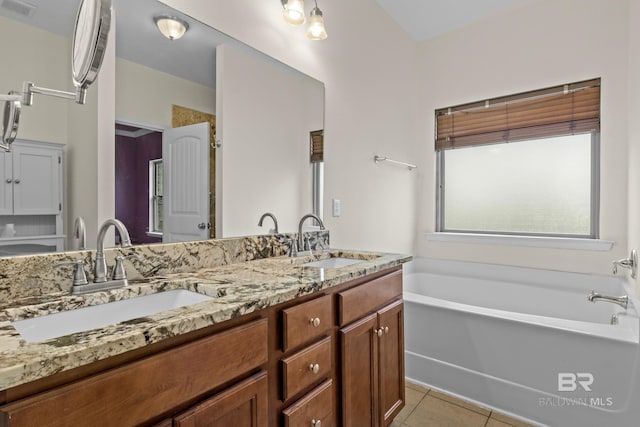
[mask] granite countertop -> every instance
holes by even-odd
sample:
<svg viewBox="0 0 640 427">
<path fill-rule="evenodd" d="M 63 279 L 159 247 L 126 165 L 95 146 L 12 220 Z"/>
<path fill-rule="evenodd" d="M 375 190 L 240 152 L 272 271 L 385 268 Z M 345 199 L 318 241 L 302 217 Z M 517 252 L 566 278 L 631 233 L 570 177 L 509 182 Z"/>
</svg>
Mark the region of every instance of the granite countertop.
<svg viewBox="0 0 640 427">
<path fill-rule="evenodd" d="M 130 284 L 125 288 L 76 296 L 65 293 L 56 293 L 0 303 L 0 390 L 23 384 L 148 345 L 165 339 L 219 323 L 368 275 L 397 266 L 410 260 L 410 255 L 330 250 L 317 255 L 294 258 L 274 257 L 204 269 L 191 273 L 170 274 Z M 186 289 L 213 297 L 211 300 L 92 330 L 34 343 L 27 343 L 12 325 L 12 321 L 35 317 L 57 312 L 126 299 L 173 289 Z M 343 256 L 364 260 L 356 264 L 336 269 L 323 269 L 311 267 L 301 267 L 303 263 L 332 256 Z"/>
</svg>

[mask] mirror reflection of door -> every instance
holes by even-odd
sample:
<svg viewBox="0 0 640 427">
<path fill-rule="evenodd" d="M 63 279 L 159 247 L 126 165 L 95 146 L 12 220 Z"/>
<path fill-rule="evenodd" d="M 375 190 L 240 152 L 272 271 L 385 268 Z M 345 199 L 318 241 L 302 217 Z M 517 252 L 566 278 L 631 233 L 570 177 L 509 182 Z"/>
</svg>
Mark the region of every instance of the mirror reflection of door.
<svg viewBox="0 0 640 427">
<path fill-rule="evenodd" d="M 115 176 L 116 216 L 126 224 L 133 244 L 202 240 L 210 238 L 211 198 L 209 188 L 215 188 L 215 182 L 210 181 L 215 172 L 210 173 L 210 162 L 214 154 L 210 147 L 210 132 L 215 122 L 208 122 L 161 131 L 117 123 L 115 148 L 116 166 Z"/>
<path fill-rule="evenodd" d="M 209 221 L 209 134 L 210 126 L 208 122 L 164 130 L 163 134 L 162 151 L 164 181 L 163 188 L 162 239 L 164 243 L 208 239 L 210 226 Z"/>
</svg>

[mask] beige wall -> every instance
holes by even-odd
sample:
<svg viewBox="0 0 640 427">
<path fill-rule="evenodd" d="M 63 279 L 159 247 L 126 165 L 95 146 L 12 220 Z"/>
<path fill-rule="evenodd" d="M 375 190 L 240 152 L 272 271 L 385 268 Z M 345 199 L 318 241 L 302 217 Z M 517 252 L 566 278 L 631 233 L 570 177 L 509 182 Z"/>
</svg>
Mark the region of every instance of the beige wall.
<svg viewBox="0 0 640 427">
<path fill-rule="evenodd" d="M 420 116 L 424 122 L 419 143 L 421 166 L 416 253 L 421 256 L 545 268 L 568 271 L 610 273 L 612 260 L 624 256 L 627 251 L 627 137 L 628 41 L 628 2 L 624 0 L 609 1 L 593 0 L 538 0 L 525 3 L 491 18 L 420 45 L 421 95 Z M 434 109 L 451 105 L 588 79 L 602 76 L 601 127 L 601 205 L 600 238 L 616 242 L 611 251 L 600 252 L 427 241 L 423 233 L 435 231 L 435 157 L 433 147 Z"/>
<path fill-rule="evenodd" d="M 73 90 L 69 57 L 71 44 L 70 39 L 47 32 L 0 16 L 0 43 L 3 59 L 0 68 L 0 93 L 7 93 L 11 90 L 22 91 L 23 81 L 32 81 L 38 86 L 64 90 Z M 21 117 L 18 138 L 65 143 L 67 138 L 67 118 L 69 101 L 35 94 L 34 106 L 23 108 Z"/>
<path fill-rule="evenodd" d="M 173 104 L 179 105 L 207 113 L 215 114 L 215 90 L 211 88 L 149 68 L 121 58 L 116 58 L 116 119 L 161 128 L 171 128 L 171 108 Z"/>
<path fill-rule="evenodd" d="M 273 212 L 278 219 L 281 231 L 294 232 L 298 220 L 306 213 L 311 212 L 311 165 L 309 161 L 309 132 L 323 128 L 323 87 L 319 82 L 286 68 L 281 64 L 259 58 L 228 46 L 219 46 L 217 50 L 217 86 L 219 94 L 217 102 L 217 136 L 223 146 L 217 151 L 217 206 L 219 211 L 216 222 L 219 226 L 216 235 L 224 237 L 268 232 L 269 222 L 264 229 L 257 226 L 258 219 L 264 212 Z"/>
<path fill-rule="evenodd" d="M 628 47 L 629 69 L 629 95 L 628 128 L 629 154 L 628 159 L 629 177 L 628 196 L 629 204 L 628 227 L 629 235 L 628 250 L 634 249 L 640 249 L 640 131 L 637 120 L 640 116 L 640 54 L 640 0 L 629 0 L 629 43 Z M 636 292 L 640 296 L 640 277 L 633 282 Z"/>
</svg>

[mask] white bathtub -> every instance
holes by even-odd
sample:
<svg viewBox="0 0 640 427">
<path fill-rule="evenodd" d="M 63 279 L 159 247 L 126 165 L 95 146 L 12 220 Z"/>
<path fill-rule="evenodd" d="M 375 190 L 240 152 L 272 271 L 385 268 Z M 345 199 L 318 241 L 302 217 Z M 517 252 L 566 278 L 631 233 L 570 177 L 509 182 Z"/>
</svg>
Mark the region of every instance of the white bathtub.
<svg viewBox="0 0 640 427">
<path fill-rule="evenodd" d="M 611 296 L 631 293 L 622 278 L 458 262 L 417 259 L 404 267 L 406 375 L 409 379 L 453 394 L 541 426 L 564 427 L 601 426 L 632 427 L 640 425 L 639 319 L 635 308 L 638 301 L 632 296 L 627 310 L 617 305 L 604 302 L 590 303 L 586 297 L 591 290 Z M 612 315 L 618 315 L 618 325 L 610 324 Z"/>
</svg>

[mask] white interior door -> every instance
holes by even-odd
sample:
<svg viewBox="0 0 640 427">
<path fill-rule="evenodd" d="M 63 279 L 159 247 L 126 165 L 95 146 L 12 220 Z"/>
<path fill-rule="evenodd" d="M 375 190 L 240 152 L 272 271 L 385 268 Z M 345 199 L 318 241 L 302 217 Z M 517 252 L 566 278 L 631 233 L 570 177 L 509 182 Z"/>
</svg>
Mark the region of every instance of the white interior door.
<svg viewBox="0 0 640 427">
<path fill-rule="evenodd" d="M 208 122 L 165 130 L 163 134 L 163 167 L 164 171 L 163 218 L 163 242 L 176 242 L 208 239 L 209 233 L 209 138 L 210 126 Z"/>
</svg>

